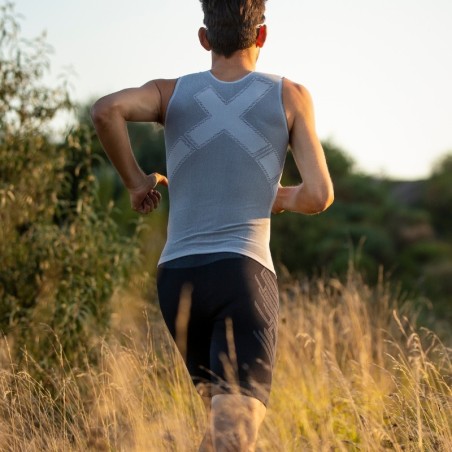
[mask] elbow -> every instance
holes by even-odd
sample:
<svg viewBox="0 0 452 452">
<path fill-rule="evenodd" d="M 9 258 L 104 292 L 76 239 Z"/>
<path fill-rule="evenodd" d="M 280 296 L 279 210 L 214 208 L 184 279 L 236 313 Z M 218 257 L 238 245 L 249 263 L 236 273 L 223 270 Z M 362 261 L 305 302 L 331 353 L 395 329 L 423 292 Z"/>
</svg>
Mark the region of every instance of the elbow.
<svg viewBox="0 0 452 452">
<path fill-rule="evenodd" d="M 106 120 L 107 112 L 105 107 L 102 102 L 102 99 L 97 100 L 92 106 L 90 110 L 90 113 L 91 119 L 94 125 L 97 126 L 105 122 Z"/>
<path fill-rule="evenodd" d="M 334 200 L 330 198 L 326 199 L 321 198 L 323 199 L 313 200 L 312 202 L 309 210 L 307 213 L 312 215 L 319 214 L 323 212 L 329 208 L 333 201 Z"/>
<path fill-rule="evenodd" d="M 309 200 L 309 206 L 306 213 L 314 215 L 314 214 L 318 214 L 328 209 L 334 201 L 334 191 L 332 187 L 326 187 L 325 189 L 316 191 L 315 193 L 311 193 Z"/>
<path fill-rule="evenodd" d="M 318 212 L 316 213 L 321 213 L 327 209 L 333 204 L 334 200 L 334 191 L 332 186 L 325 190 L 319 198 L 318 201 Z"/>
<path fill-rule="evenodd" d="M 117 109 L 117 108 L 113 103 L 109 102 L 107 97 L 101 98 L 92 105 L 90 112 L 91 119 L 96 128 L 100 127 L 108 123 L 111 119 Z"/>
</svg>

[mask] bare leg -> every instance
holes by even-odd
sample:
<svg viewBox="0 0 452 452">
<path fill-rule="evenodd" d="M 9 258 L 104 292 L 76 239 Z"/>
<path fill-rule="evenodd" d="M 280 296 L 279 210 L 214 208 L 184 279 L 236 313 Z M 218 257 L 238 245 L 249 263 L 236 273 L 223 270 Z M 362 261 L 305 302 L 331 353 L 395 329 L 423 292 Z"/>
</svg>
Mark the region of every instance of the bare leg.
<svg viewBox="0 0 452 452">
<path fill-rule="evenodd" d="M 211 397 L 201 396 L 206 410 L 208 420 L 207 429 L 201 444 L 198 452 L 214 452 L 214 448 L 212 440 L 211 429 Z"/>
<path fill-rule="evenodd" d="M 213 397 L 212 402 L 211 424 L 214 449 L 217 452 L 255 452 L 258 430 L 265 416 L 266 408 L 264 404 L 255 398 L 236 394 L 228 395 L 217 395 Z"/>
</svg>

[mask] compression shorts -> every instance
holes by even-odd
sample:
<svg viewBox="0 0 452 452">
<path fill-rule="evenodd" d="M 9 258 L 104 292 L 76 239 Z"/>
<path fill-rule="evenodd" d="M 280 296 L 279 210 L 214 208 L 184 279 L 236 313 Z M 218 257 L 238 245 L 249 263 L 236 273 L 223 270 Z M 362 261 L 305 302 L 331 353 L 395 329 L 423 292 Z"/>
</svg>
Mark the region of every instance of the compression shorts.
<svg viewBox="0 0 452 452">
<path fill-rule="evenodd" d="M 205 257 L 201 265 L 180 268 L 164 265 L 158 268 L 157 283 L 160 307 L 168 329 L 183 357 L 192 380 L 200 394 L 204 396 L 236 392 L 256 398 L 267 405 L 271 384 L 276 349 L 279 303 L 277 284 L 275 274 L 251 258 L 239 254 L 205 264 Z"/>
</svg>

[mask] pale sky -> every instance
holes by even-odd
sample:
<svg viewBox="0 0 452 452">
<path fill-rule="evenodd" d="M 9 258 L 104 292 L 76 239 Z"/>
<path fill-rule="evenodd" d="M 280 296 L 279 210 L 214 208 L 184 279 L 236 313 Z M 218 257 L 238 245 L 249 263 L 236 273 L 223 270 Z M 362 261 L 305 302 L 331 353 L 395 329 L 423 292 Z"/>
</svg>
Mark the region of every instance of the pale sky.
<svg viewBox="0 0 452 452">
<path fill-rule="evenodd" d="M 452 0 L 268 0 L 267 9 L 268 40 L 261 54 L 257 70 L 280 74 L 306 86 L 311 93 L 315 105 L 318 133 L 321 139 L 331 139 L 355 159 L 359 168 L 366 173 L 394 178 L 411 179 L 426 177 L 436 159 L 452 150 Z M 186 73 L 210 69 L 210 55 L 198 44 L 197 31 L 202 24 L 202 12 L 199 0 L 15 0 L 16 10 L 23 15 L 22 28 L 24 37 L 31 38 L 46 29 L 48 42 L 53 48 L 51 79 L 70 66 L 75 74 L 71 79 L 73 97 L 81 102 L 127 87 L 140 85 L 153 78 L 175 78 Z"/>
</svg>

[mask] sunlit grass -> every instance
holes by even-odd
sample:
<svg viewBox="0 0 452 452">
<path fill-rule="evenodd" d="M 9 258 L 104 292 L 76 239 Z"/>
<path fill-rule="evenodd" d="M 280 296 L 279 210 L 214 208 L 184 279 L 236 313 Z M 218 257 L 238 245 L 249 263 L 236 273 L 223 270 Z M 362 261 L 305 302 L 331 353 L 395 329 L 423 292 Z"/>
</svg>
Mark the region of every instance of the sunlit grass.
<svg viewBox="0 0 452 452">
<path fill-rule="evenodd" d="M 295 280 L 281 275 L 281 313 L 276 372 L 267 416 L 261 429 L 258 451 L 353 451 L 406 450 L 452 451 L 452 376 L 451 353 L 431 332 L 413 328 L 414 319 L 407 307 L 397 306 L 388 287 L 382 283 L 375 289 L 368 288 L 352 271 L 345 282 L 324 278 L 312 282 Z M 36 364 L 31 359 L 18 368 L 9 355 L 7 340 L 3 342 L 1 350 L 0 391 L 0 450 L 55 451 L 195 451 L 203 435 L 206 421 L 201 402 L 192 388 L 179 356 L 171 345 L 156 308 L 149 308 L 142 314 L 145 303 L 138 296 L 117 294 L 115 300 L 114 337 L 101 345 L 99 364 L 82 371 L 71 369 L 61 357 L 61 367 L 45 377 L 46 387 L 34 379 Z"/>
</svg>

